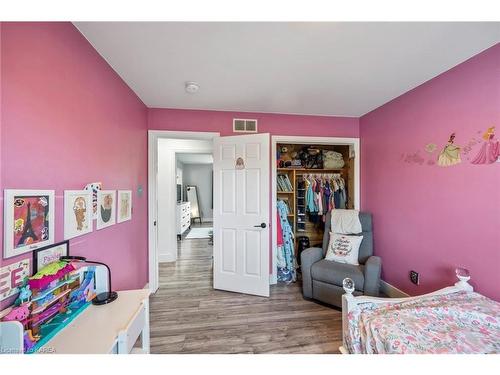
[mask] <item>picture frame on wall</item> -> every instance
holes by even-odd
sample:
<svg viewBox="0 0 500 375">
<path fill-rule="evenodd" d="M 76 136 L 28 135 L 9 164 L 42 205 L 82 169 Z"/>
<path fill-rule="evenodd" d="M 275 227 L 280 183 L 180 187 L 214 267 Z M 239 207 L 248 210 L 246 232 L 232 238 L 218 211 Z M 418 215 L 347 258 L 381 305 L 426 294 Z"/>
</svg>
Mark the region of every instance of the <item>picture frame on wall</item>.
<svg viewBox="0 0 500 375">
<path fill-rule="evenodd" d="M 58 261 L 61 256 L 69 256 L 69 241 L 67 240 L 61 242 L 37 249 L 33 252 L 33 274 L 37 273 L 41 269 L 47 265 L 56 261 Z"/>
<path fill-rule="evenodd" d="M 4 258 L 10 258 L 54 243 L 55 235 L 55 194 L 54 190 L 34 190 L 4 189 Z"/>
<path fill-rule="evenodd" d="M 116 222 L 116 190 L 101 190 L 97 192 L 97 211 L 98 215 L 96 228 L 99 230 L 114 225 Z"/>
<path fill-rule="evenodd" d="M 93 211 L 92 192 L 87 190 L 64 190 L 64 238 L 69 239 L 92 232 L 93 228 Z"/>
<path fill-rule="evenodd" d="M 132 212 L 132 190 L 118 190 L 117 207 L 117 222 L 120 223 L 131 220 Z"/>
</svg>

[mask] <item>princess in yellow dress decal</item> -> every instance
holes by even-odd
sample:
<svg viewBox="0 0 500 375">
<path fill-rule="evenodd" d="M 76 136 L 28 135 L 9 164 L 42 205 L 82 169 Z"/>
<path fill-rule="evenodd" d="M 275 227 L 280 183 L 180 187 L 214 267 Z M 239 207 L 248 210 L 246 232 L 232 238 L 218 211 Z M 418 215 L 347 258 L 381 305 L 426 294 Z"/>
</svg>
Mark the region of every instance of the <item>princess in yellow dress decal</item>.
<svg viewBox="0 0 500 375">
<path fill-rule="evenodd" d="M 452 133 L 449 138 L 447 145 L 443 149 L 439 155 L 438 160 L 438 165 L 444 167 L 455 165 L 461 163 L 461 159 L 460 152 L 461 148 L 454 144 L 455 134 L 456 133 Z"/>
</svg>

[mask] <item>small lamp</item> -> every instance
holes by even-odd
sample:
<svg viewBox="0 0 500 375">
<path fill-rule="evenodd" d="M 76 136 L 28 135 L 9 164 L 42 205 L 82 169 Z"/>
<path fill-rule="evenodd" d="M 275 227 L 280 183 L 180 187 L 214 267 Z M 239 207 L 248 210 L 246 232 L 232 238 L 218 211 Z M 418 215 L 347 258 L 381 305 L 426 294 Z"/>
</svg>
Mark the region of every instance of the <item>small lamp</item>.
<svg viewBox="0 0 500 375">
<path fill-rule="evenodd" d="M 118 298 L 118 292 L 112 291 L 111 282 L 111 270 L 107 264 L 95 261 L 88 261 L 85 257 L 79 256 L 61 256 L 60 259 L 62 261 L 76 261 L 85 263 L 102 265 L 106 267 L 108 271 L 108 291 L 99 294 L 92 300 L 92 304 L 97 305 L 102 305 L 107 304 L 112 302 Z"/>
</svg>

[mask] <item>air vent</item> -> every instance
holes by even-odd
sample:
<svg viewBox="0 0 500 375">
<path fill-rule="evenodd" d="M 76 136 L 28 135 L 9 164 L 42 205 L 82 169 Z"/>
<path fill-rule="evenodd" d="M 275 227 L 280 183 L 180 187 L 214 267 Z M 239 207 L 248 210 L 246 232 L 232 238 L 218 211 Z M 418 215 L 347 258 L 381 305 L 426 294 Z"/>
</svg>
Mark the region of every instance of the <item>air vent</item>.
<svg viewBox="0 0 500 375">
<path fill-rule="evenodd" d="M 258 131 L 257 124 L 257 120 L 253 119 L 233 119 L 233 132 L 242 132 L 255 133 Z"/>
</svg>

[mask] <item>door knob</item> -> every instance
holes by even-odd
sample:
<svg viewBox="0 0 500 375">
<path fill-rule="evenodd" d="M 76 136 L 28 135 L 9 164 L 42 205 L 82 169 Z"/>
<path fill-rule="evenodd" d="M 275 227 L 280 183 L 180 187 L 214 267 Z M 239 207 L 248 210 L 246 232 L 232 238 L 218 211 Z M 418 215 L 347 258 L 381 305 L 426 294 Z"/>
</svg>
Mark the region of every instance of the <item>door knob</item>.
<svg viewBox="0 0 500 375">
<path fill-rule="evenodd" d="M 266 223 L 262 223 L 259 225 L 255 225 L 254 227 L 266 228 Z"/>
</svg>

